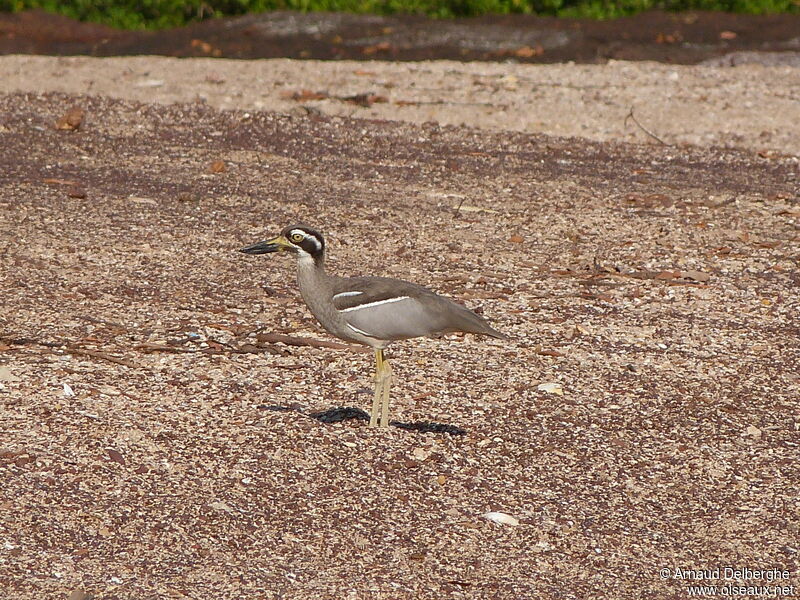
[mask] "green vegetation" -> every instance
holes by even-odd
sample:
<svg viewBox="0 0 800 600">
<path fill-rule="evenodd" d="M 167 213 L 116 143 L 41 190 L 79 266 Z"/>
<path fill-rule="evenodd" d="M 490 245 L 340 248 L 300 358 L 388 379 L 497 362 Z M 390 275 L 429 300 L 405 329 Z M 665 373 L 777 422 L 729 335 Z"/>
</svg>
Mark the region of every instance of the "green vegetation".
<svg viewBox="0 0 800 600">
<path fill-rule="evenodd" d="M 281 9 L 308 11 L 338 11 L 360 13 L 395 14 L 423 14 L 435 17 L 474 16 L 491 13 L 498 14 L 523 13 L 573 17 L 612 18 L 657 8 L 671 11 L 710 10 L 756 14 L 779 13 L 800 13 L 800 0 L 98 0 L 0 0 L 0 12 L 14 12 L 36 8 L 82 20 L 96 22 L 127 29 L 160 28 L 173 27 L 208 18 Z"/>
</svg>

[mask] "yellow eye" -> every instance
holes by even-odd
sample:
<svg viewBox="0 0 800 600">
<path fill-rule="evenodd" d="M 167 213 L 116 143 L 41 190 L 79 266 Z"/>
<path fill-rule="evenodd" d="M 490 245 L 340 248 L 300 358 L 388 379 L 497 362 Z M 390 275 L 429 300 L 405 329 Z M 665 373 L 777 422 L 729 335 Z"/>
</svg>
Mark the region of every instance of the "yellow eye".
<svg viewBox="0 0 800 600">
<path fill-rule="evenodd" d="M 290 236 L 291 241 L 296 242 L 301 242 L 304 238 L 305 236 L 299 233 L 295 233 Z"/>
</svg>

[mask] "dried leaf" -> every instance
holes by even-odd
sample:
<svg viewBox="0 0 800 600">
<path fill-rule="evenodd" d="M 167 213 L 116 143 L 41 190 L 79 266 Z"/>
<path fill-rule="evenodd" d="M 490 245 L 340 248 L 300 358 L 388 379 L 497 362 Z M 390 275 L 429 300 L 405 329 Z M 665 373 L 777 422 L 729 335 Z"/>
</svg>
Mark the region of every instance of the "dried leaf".
<svg viewBox="0 0 800 600">
<path fill-rule="evenodd" d="M 674 271 L 663 271 L 655 274 L 654 278 L 658 280 L 670 280 L 680 278 L 680 272 Z"/>
<path fill-rule="evenodd" d="M 214 160 L 209 167 L 209 172 L 217 174 L 227 171 L 226 164 L 223 160 Z"/>
<path fill-rule="evenodd" d="M 215 73 L 209 73 L 204 77 L 205 82 L 213 84 L 218 85 L 224 84 L 226 82 L 225 78 Z"/>
<path fill-rule="evenodd" d="M 107 447 L 106 451 L 110 459 L 124 467 L 126 466 L 126 462 L 124 458 L 120 452 L 114 449 L 108 448 Z"/>
<path fill-rule="evenodd" d="M 376 103 L 386 103 L 389 101 L 385 96 L 367 93 L 350 96 L 340 98 L 342 100 L 365 107 L 369 107 Z"/>
<path fill-rule="evenodd" d="M 459 207 L 457 207 L 460 212 L 472 212 L 476 213 L 479 212 L 492 213 L 496 214 L 498 211 L 491 209 L 476 206 L 466 205 L 462 205 Z"/>
<path fill-rule="evenodd" d="M 139 204 L 144 204 L 157 205 L 157 201 L 153 199 L 144 197 L 139 197 L 131 195 L 127 198 L 131 202 Z"/>
<path fill-rule="evenodd" d="M 391 46 L 389 42 L 382 42 L 374 45 L 367 46 L 362 49 L 362 53 L 367 56 L 375 54 L 381 52 L 381 53 L 391 51 Z"/>
<path fill-rule="evenodd" d="M 225 345 L 210 339 L 207 342 L 208 347 L 212 350 L 217 352 L 221 352 L 225 350 L 226 346 Z"/>
<path fill-rule="evenodd" d="M 550 350 L 541 348 L 541 346 L 537 346 L 535 349 L 535 354 L 543 356 L 560 357 L 564 357 L 565 354 L 556 350 Z"/>
<path fill-rule="evenodd" d="M 190 202 L 199 200 L 200 198 L 196 195 L 190 192 L 184 191 L 177 194 L 176 199 L 180 202 Z"/>
<path fill-rule="evenodd" d="M 205 41 L 198 39 L 192 39 L 190 43 L 191 47 L 199 51 L 200 53 L 216 57 L 220 57 L 222 55 L 222 51 L 211 44 Z"/>
<path fill-rule="evenodd" d="M 71 186 L 67 191 L 67 197 L 74 198 L 83 199 L 87 197 L 87 192 L 84 187 L 78 186 Z"/>
<path fill-rule="evenodd" d="M 679 273 L 680 278 L 689 279 L 702 282 L 708 281 L 710 279 L 710 275 L 706 273 L 698 271 L 691 270 L 689 271 L 683 271 Z"/>
<path fill-rule="evenodd" d="M 74 186 L 79 185 L 79 182 L 74 180 L 70 180 L 55 178 L 44 178 L 41 182 L 48 184 L 52 184 L 70 186 Z"/>
<path fill-rule="evenodd" d="M 540 45 L 535 46 L 537 47 L 524 46 L 513 51 L 514 55 L 521 58 L 529 58 L 542 55 L 544 52 L 544 48 Z"/>
<path fill-rule="evenodd" d="M 58 120 L 55 125 L 55 129 L 62 130 L 73 131 L 78 129 L 82 123 L 85 111 L 79 107 L 72 107 L 63 115 Z"/>
<path fill-rule="evenodd" d="M 590 299 L 601 300 L 601 301 L 610 303 L 614 302 L 614 297 L 608 294 L 602 293 L 582 293 L 579 297 Z"/>
<path fill-rule="evenodd" d="M 22 455 L 14 459 L 14 463 L 17 467 L 21 468 L 35 461 L 35 457 L 28 455 Z"/>
<path fill-rule="evenodd" d="M 675 31 L 668 34 L 662 33 L 658 33 L 655 40 L 656 44 L 672 44 L 680 42 L 683 38 L 681 33 L 679 31 Z"/>
<path fill-rule="evenodd" d="M 315 92 L 311 90 L 306 89 L 302 89 L 288 94 L 288 97 L 293 100 L 298 102 L 303 101 L 317 100 L 321 100 L 326 99 L 330 97 L 328 93 L 323 91 Z"/>
</svg>

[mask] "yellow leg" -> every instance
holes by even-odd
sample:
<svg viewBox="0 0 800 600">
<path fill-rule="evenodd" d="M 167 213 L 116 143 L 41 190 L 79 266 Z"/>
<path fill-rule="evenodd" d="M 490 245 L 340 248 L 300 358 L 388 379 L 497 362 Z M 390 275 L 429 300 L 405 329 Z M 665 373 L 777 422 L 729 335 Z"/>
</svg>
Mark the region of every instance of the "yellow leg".
<svg viewBox="0 0 800 600">
<path fill-rule="evenodd" d="M 389 397 L 389 391 L 392 372 L 389 363 L 385 358 L 382 350 L 375 350 L 376 363 L 375 390 L 369 424 L 372 427 L 378 426 L 379 422 L 381 427 L 388 427 Z"/>
<path fill-rule="evenodd" d="M 382 397 L 383 383 L 382 372 L 384 359 L 383 359 L 383 350 L 375 350 L 376 365 L 375 384 L 375 389 L 370 418 L 369 426 L 374 427 L 378 425 L 378 420 Z"/>
<path fill-rule="evenodd" d="M 382 404 L 381 427 L 388 427 L 389 421 L 389 405 L 390 387 L 392 374 L 392 370 L 389 361 L 384 359 L 383 362 L 383 373 L 382 400 Z"/>
</svg>

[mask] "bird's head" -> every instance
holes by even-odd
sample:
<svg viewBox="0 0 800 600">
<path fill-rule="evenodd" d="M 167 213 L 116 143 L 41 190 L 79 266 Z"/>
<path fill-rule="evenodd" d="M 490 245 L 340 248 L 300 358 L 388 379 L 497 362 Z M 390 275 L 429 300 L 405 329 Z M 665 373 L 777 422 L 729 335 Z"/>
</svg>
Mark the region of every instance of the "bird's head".
<svg viewBox="0 0 800 600">
<path fill-rule="evenodd" d="M 253 255 L 287 251 L 296 254 L 301 258 L 308 257 L 318 261 L 324 256 L 325 242 L 323 237 L 318 231 L 303 225 L 293 225 L 285 228 L 277 237 L 240 249 L 240 252 Z"/>
</svg>

